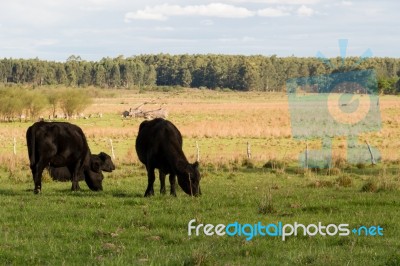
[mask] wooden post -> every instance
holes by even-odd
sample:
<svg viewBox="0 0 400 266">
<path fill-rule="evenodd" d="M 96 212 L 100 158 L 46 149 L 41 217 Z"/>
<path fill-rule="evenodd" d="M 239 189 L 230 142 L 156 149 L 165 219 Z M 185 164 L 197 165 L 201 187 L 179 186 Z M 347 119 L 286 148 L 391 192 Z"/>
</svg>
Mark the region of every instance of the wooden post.
<svg viewBox="0 0 400 266">
<path fill-rule="evenodd" d="M 199 148 L 198 141 L 196 141 L 196 145 L 197 155 L 196 161 L 199 162 L 200 162 L 200 152 Z"/>
<path fill-rule="evenodd" d="M 251 159 L 251 147 L 249 142 L 247 142 L 247 158 L 250 159 Z"/>
<path fill-rule="evenodd" d="M 112 139 L 109 139 L 110 144 L 111 148 L 112 158 L 115 159 L 115 155 L 114 150 Z"/>
<path fill-rule="evenodd" d="M 13 141 L 13 154 L 16 155 L 16 139 L 14 136 Z"/>
<path fill-rule="evenodd" d="M 377 164 L 376 163 L 375 159 L 372 152 L 369 144 L 367 140 L 365 141 L 368 147 L 369 152 L 370 152 L 372 166 L 373 165 Z"/>
</svg>

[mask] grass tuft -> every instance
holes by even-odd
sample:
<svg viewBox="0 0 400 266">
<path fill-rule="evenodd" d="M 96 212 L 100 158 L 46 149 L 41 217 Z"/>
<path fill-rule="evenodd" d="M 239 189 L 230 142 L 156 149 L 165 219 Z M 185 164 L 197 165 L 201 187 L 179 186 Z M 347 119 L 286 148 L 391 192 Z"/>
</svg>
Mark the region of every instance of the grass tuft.
<svg viewBox="0 0 400 266">
<path fill-rule="evenodd" d="M 271 188 L 269 190 L 269 194 L 264 196 L 261 200 L 258 205 L 258 213 L 261 214 L 265 215 L 268 214 L 272 214 L 277 213 L 277 211 L 273 203 L 272 199 Z"/>
<path fill-rule="evenodd" d="M 343 175 L 339 176 L 336 180 L 336 183 L 341 187 L 351 187 L 353 183 L 353 181 L 351 177 L 347 175 Z"/>
<path fill-rule="evenodd" d="M 364 192 L 377 192 L 378 190 L 378 186 L 376 181 L 371 180 L 367 182 L 362 186 L 361 191 Z"/>
<path fill-rule="evenodd" d="M 327 180 L 316 180 L 312 182 L 307 186 L 313 188 L 318 188 L 333 187 L 335 183 L 333 181 Z"/>
</svg>

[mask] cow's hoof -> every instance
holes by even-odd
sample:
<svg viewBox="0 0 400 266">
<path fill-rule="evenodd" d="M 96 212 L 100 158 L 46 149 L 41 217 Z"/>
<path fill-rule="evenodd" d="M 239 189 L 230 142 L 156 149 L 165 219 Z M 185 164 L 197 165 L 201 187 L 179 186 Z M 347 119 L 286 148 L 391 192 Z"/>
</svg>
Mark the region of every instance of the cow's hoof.
<svg viewBox="0 0 400 266">
<path fill-rule="evenodd" d="M 71 191 L 76 192 L 80 191 L 81 190 L 79 186 L 77 187 L 72 186 L 71 189 Z"/>
<path fill-rule="evenodd" d="M 145 197 L 149 197 L 154 196 L 154 191 L 146 191 L 145 195 L 143 196 Z"/>
<path fill-rule="evenodd" d="M 34 194 L 40 194 L 41 193 L 41 189 L 34 189 Z"/>
</svg>

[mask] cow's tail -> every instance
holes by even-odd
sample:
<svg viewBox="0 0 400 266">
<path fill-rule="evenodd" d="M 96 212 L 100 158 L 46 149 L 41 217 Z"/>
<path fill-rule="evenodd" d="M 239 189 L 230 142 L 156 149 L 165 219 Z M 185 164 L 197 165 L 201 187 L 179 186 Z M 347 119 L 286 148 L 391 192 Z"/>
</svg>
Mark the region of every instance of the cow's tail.
<svg viewBox="0 0 400 266">
<path fill-rule="evenodd" d="M 32 127 L 29 127 L 26 134 L 26 138 L 27 142 L 28 152 L 30 163 L 31 166 L 35 164 L 35 130 L 34 126 L 30 126 Z"/>
</svg>

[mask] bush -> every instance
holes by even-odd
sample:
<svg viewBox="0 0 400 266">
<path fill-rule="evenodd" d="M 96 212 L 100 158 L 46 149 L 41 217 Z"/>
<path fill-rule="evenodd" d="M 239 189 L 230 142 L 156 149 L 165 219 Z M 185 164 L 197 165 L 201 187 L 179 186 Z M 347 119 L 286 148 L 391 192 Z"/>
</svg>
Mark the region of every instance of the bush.
<svg viewBox="0 0 400 266">
<path fill-rule="evenodd" d="M 70 117 L 75 114 L 77 114 L 81 112 L 91 104 L 92 100 L 87 94 L 86 92 L 78 89 L 66 89 L 60 93 L 61 97 L 60 102 L 60 107 L 67 116 Z"/>
<path fill-rule="evenodd" d="M 31 119 L 35 120 L 39 117 L 41 112 L 48 104 L 48 99 L 41 94 L 40 92 L 36 91 L 28 91 L 24 97 L 24 105 L 27 109 L 29 112 Z"/>
<path fill-rule="evenodd" d="M 369 182 L 365 183 L 361 189 L 362 192 L 376 192 L 378 190 L 378 186 L 376 182 L 372 181 L 367 181 Z"/>
<path fill-rule="evenodd" d="M 19 89 L 6 89 L 0 91 L 0 113 L 4 120 L 8 121 L 12 121 L 15 117 L 18 117 L 23 114 L 25 108 L 24 107 L 24 103 L 23 99 L 25 98 L 24 94 L 26 93 L 25 90 Z"/>
<path fill-rule="evenodd" d="M 348 176 L 348 175 L 344 175 L 339 177 L 336 179 L 337 184 L 342 187 L 351 187 L 353 182 L 352 181 L 351 177 Z"/>
<path fill-rule="evenodd" d="M 308 187 L 313 188 L 317 188 L 332 187 L 334 186 L 334 182 L 327 180 L 317 180 L 313 182 L 308 185 Z"/>
<path fill-rule="evenodd" d="M 243 159 L 242 164 L 242 166 L 248 168 L 248 169 L 252 169 L 255 168 L 254 162 L 250 159 L 247 158 Z"/>
<path fill-rule="evenodd" d="M 272 159 L 270 160 L 266 163 L 265 163 L 263 167 L 265 168 L 272 169 L 279 169 L 277 168 L 281 169 L 286 167 L 286 163 L 282 161 L 279 161 L 275 159 Z"/>
</svg>

